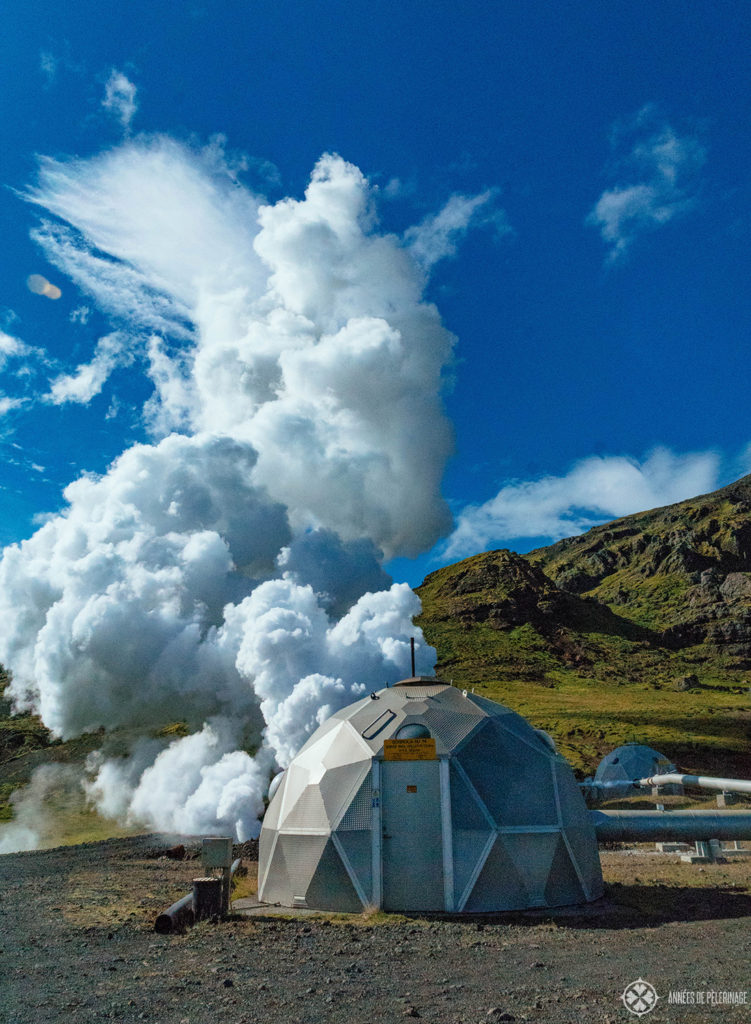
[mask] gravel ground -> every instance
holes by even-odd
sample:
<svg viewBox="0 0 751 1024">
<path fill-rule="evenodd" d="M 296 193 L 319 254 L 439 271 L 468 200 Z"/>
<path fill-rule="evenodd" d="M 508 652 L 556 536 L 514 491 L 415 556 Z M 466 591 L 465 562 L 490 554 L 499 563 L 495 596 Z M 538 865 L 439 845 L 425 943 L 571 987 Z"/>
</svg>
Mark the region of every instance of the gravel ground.
<svg viewBox="0 0 751 1024">
<path fill-rule="evenodd" d="M 152 930 L 157 913 L 189 890 L 191 878 L 201 873 L 199 861 L 166 859 L 162 851 L 180 839 L 150 836 L 0 857 L 0 1021 L 15 1024 L 104 1021 L 194 1024 L 222 1021 L 243 1024 L 328 1022 L 346 1024 L 421 1019 L 430 1024 L 520 1021 L 580 1024 L 637 1020 L 619 1000 L 625 986 L 641 977 L 652 983 L 661 997 L 655 1010 L 640 1018 L 650 1023 L 751 1021 L 751 862 L 688 867 L 667 856 L 604 851 L 603 868 L 608 884 L 606 899 L 582 911 L 451 920 L 393 917 L 314 917 L 234 916 L 222 923 L 202 923 L 182 935 L 160 936 Z M 668 1004 L 669 991 L 688 991 L 690 998 L 724 999 L 705 992 L 746 992 L 747 1006 Z"/>
</svg>

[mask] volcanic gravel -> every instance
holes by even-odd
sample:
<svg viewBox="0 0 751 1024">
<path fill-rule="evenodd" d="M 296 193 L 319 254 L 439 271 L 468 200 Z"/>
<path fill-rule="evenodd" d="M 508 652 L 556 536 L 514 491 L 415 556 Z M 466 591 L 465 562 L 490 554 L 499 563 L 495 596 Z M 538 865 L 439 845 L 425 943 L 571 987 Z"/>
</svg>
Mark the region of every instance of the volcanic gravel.
<svg viewBox="0 0 751 1024">
<path fill-rule="evenodd" d="M 583 910 L 552 914 L 539 912 L 459 920 L 378 916 L 233 916 L 224 922 L 202 923 L 180 935 L 157 935 L 152 929 L 157 914 L 189 890 L 192 877 L 201 874 L 200 861 L 167 859 L 164 849 L 183 841 L 189 859 L 198 853 L 194 840 L 150 836 L 0 857 L 0 1020 L 5 1024 L 49 1024 L 97 1021 L 151 1021 L 157 1024 L 341 1022 L 345 1024 L 421 1020 L 429 1024 L 523 1021 L 578 1024 L 623 1021 L 722 1022 L 751 1020 L 751 1005 L 669 1005 L 669 990 L 751 991 L 751 897 L 747 889 L 749 864 L 706 865 L 699 885 L 666 885 L 670 864 L 611 851 L 603 855 L 605 876 L 630 880 L 610 883 L 605 899 Z M 661 997 L 656 1009 L 640 1019 L 627 1011 L 620 1000 L 625 986 L 641 977 L 651 982 Z M 244 856 L 256 856 L 255 843 L 243 849 Z"/>
</svg>

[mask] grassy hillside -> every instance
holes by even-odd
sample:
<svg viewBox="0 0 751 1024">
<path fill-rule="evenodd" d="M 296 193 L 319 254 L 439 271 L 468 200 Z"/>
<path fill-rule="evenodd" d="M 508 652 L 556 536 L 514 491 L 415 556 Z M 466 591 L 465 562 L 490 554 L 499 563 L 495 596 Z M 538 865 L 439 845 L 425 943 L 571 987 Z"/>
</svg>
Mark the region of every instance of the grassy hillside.
<svg viewBox="0 0 751 1024">
<path fill-rule="evenodd" d="M 121 827 L 117 823 L 101 817 L 88 806 L 80 786 L 81 773 L 87 756 L 102 745 L 103 732 L 91 733 L 65 742 L 54 739 L 38 717 L 30 714 L 11 715 L 11 705 L 4 695 L 8 680 L 5 670 L 0 667 L 0 825 L 19 820 L 38 834 L 41 847 L 81 843 L 131 834 L 137 830 Z M 27 808 L 18 815 L 18 805 L 10 799 L 13 793 L 26 798 Z M 33 787 L 33 806 L 28 806 L 32 791 L 30 784 L 37 768 L 42 770 Z"/>
<path fill-rule="evenodd" d="M 687 768 L 748 776 L 751 760 L 751 478 L 745 478 L 729 488 L 682 503 L 616 521 L 522 557 L 507 550 L 478 555 L 429 575 L 418 590 L 424 605 L 419 623 L 439 654 L 438 673 L 512 707 L 555 736 L 560 748 L 581 773 L 593 770 L 603 753 L 624 741 L 648 742 Z"/>
</svg>

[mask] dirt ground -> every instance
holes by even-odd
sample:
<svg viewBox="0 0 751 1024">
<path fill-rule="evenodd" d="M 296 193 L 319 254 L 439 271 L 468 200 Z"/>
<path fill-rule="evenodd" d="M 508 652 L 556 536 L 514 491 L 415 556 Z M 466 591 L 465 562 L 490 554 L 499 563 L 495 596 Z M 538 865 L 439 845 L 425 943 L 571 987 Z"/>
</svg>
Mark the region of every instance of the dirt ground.
<svg viewBox="0 0 751 1024">
<path fill-rule="evenodd" d="M 751 860 L 700 867 L 680 864 L 676 857 L 656 854 L 648 847 L 602 853 L 606 898 L 582 910 L 446 920 L 383 915 L 282 917 L 264 914 L 200 924 L 181 935 L 159 935 L 152 930 L 157 914 L 190 889 L 190 880 L 202 871 L 197 860 L 173 861 L 162 856 L 175 837 L 148 836 L 0 857 L 0 1020 L 5 1024 L 112 1021 L 163 1024 L 273 1024 L 365 1024 L 420 1019 L 429 1024 L 524 1021 L 577 1024 L 624 1021 L 701 1022 L 751 1021 Z M 639 978 L 651 982 L 660 997 L 655 1009 L 640 1018 L 627 1011 L 620 999 L 625 987 Z M 745 993 L 746 1005 L 727 1005 L 739 993 Z M 671 1003 L 671 991 L 693 1002 Z"/>
</svg>

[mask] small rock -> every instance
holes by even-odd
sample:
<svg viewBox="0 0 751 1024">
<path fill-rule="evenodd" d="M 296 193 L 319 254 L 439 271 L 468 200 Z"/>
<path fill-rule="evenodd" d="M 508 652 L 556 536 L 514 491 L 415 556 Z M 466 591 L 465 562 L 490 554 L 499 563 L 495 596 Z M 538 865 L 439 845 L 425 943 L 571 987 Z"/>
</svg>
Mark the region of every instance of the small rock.
<svg viewBox="0 0 751 1024">
<path fill-rule="evenodd" d="M 502 1021 L 511 1022 L 516 1020 L 515 1016 L 507 1011 L 503 1011 L 500 1007 L 491 1008 L 486 1015 L 486 1019 L 494 1022 L 497 1021 Z"/>
<path fill-rule="evenodd" d="M 226 978 L 223 982 L 224 987 L 233 987 L 234 985 L 234 981 L 230 978 Z"/>
<path fill-rule="evenodd" d="M 404 1015 L 413 1018 L 419 1018 L 420 1014 L 415 1007 L 410 1005 L 404 1009 Z"/>
</svg>

